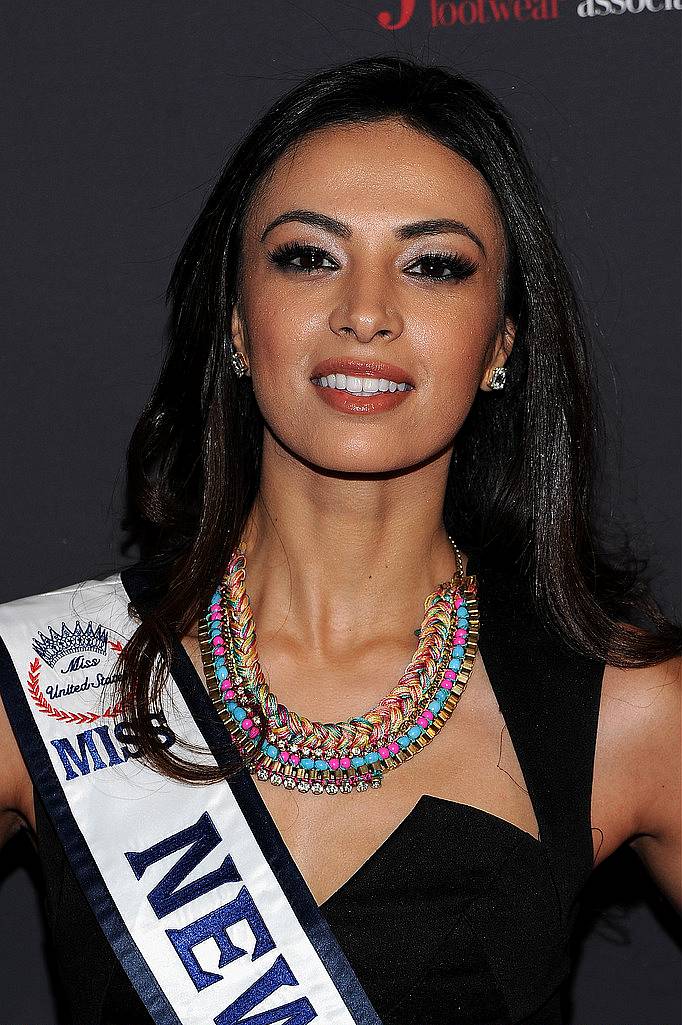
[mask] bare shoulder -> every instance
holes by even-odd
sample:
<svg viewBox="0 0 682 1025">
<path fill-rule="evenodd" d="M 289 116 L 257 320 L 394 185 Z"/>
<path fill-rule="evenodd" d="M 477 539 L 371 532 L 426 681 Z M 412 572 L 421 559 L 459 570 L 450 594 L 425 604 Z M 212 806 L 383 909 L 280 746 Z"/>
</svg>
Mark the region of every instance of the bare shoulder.
<svg viewBox="0 0 682 1025">
<path fill-rule="evenodd" d="M 653 666 L 625 669 L 607 665 L 604 672 L 595 758 L 593 797 L 593 826 L 599 834 L 600 851 L 597 860 L 601 860 L 623 843 L 628 843 L 636 852 L 666 895 L 682 909 L 682 865 L 679 858 L 682 836 L 682 797 L 680 783 L 680 767 L 682 756 L 682 657 L 677 656 Z"/>
<path fill-rule="evenodd" d="M 0 847 L 21 828 L 30 822 L 31 816 L 29 805 L 32 800 L 32 783 L 22 755 L 8 718 L 4 704 L 0 695 L 0 764 L 2 768 L 0 775 Z"/>
</svg>

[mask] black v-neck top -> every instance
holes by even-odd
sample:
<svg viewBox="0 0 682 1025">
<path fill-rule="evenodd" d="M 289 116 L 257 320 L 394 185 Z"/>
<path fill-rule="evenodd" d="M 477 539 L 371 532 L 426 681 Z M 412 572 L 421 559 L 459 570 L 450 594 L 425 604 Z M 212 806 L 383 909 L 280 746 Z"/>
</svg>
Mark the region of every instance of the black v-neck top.
<svg viewBox="0 0 682 1025">
<path fill-rule="evenodd" d="M 571 967 L 569 945 L 581 891 L 592 869 L 593 852 L 590 813 L 593 765 L 604 663 L 581 656 L 546 631 L 532 612 L 524 582 L 488 565 L 472 552 L 467 569 L 477 576 L 481 620 L 479 649 L 519 761 L 539 826 L 540 840 L 508 821 L 477 808 L 425 795 L 388 838 L 346 883 L 319 908 L 384 1025 L 562 1025 L 562 985 Z M 45 907 L 59 976 L 69 1010 L 68 1025 L 149 1025 L 151 1018 L 111 950 L 75 878 L 39 795 L 35 793 L 38 852 L 45 882 Z M 140 578 L 133 568 L 122 573 L 131 598 Z M 176 656 L 198 677 L 187 654 L 178 640 Z"/>
</svg>

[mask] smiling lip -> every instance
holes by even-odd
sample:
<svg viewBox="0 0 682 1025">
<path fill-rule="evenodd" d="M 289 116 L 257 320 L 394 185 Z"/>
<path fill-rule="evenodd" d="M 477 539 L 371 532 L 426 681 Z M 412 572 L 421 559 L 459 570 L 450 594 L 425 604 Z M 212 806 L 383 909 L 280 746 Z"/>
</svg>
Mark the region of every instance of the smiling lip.
<svg viewBox="0 0 682 1025">
<path fill-rule="evenodd" d="M 401 368 L 391 364 L 379 361 L 365 361 L 332 357 L 325 360 L 316 365 L 310 378 L 325 377 L 332 373 L 340 373 L 353 376 L 368 377 L 391 380 L 397 384 L 406 383 L 414 388 L 414 383 L 410 376 Z"/>
<path fill-rule="evenodd" d="M 369 394 L 361 396 L 355 396 L 350 393 L 330 387 L 326 388 L 314 386 L 321 400 L 334 409 L 342 413 L 363 415 L 387 412 L 406 400 L 413 392 L 410 390 Z"/>
</svg>

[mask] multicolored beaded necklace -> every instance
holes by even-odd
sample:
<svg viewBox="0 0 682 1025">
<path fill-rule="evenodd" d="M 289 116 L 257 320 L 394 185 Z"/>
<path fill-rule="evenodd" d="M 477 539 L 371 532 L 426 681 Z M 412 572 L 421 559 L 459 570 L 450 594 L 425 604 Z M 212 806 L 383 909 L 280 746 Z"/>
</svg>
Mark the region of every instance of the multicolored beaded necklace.
<svg viewBox="0 0 682 1025">
<path fill-rule="evenodd" d="M 318 794 L 361 792 L 381 785 L 383 773 L 399 766 L 430 743 L 450 717 L 466 685 L 476 657 L 479 625 L 476 577 L 464 576 L 461 555 L 451 538 L 458 565 L 451 579 L 439 585 L 424 601 L 424 616 L 415 653 L 397 685 L 364 715 L 336 723 L 313 722 L 281 705 L 266 683 L 258 658 L 254 619 L 246 588 L 246 556 L 240 547 L 234 551 L 223 578 L 199 624 L 200 649 L 210 695 L 250 773 L 277 786 Z"/>
</svg>

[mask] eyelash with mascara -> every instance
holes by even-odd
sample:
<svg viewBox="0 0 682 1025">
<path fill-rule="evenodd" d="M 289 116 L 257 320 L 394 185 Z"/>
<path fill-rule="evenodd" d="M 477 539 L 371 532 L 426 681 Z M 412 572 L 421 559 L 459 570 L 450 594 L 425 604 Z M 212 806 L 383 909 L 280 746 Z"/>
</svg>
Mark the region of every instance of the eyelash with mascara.
<svg viewBox="0 0 682 1025">
<path fill-rule="evenodd" d="M 477 264 L 466 257 L 460 255 L 434 251 L 422 254 L 414 263 L 418 264 L 429 262 L 439 263 L 449 269 L 450 277 L 442 278 L 432 274 L 413 274 L 409 276 L 428 278 L 435 281 L 463 281 L 477 270 Z M 294 257 L 303 255 L 320 254 L 325 258 L 332 259 L 327 252 L 319 247 L 301 243 L 289 242 L 283 244 L 268 254 L 268 259 L 274 264 L 284 270 L 302 274 L 311 274 L 320 268 L 307 269 L 303 267 L 294 265 L 290 262 Z"/>
</svg>

